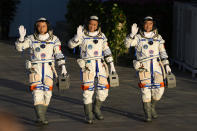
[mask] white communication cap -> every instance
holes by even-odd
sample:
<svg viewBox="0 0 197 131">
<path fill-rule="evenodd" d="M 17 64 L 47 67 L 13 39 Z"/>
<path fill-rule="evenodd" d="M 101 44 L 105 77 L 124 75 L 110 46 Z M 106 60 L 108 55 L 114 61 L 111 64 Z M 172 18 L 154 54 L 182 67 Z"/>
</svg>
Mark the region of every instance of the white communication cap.
<svg viewBox="0 0 197 131">
<path fill-rule="evenodd" d="M 149 16 L 147 16 L 143 19 L 146 20 L 153 20 L 153 17 Z"/>
<path fill-rule="evenodd" d="M 96 16 L 90 16 L 90 20 L 97 20 L 98 22 L 99 18 Z"/>
<path fill-rule="evenodd" d="M 42 17 L 37 20 L 38 21 L 46 21 L 47 19 L 43 17 Z"/>
</svg>

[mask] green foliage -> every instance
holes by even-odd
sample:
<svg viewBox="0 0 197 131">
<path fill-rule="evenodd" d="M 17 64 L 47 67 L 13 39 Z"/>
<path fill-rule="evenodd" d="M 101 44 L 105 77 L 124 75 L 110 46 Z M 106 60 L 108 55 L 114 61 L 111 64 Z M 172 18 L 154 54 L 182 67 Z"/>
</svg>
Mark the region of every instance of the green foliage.
<svg viewBox="0 0 197 131">
<path fill-rule="evenodd" d="M 113 54 L 115 62 L 117 62 L 117 58 L 125 53 L 127 50 L 124 45 L 124 40 L 126 36 L 127 32 L 126 27 L 126 16 L 125 16 L 123 11 L 118 7 L 118 5 L 113 2 L 109 1 L 110 2 L 101 2 L 97 0 L 70 0 L 67 7 L 67 11 L 66 18 L 70 28 L 68 30 L 70 37 L 69 39 L 74 36 L 75 33 L 78 26 L 88 22 L 84 21 L 92 15 L 97 15 L 99 18 L 101 23 L 102 31 L 106 36 L 108 38 L 108 42 Z"/>
<path fill-rule="evenodd" d="M 114 58 L 116 64 L 117 62 L 117 58 L 121 56 L 127 52 L 127 50 L 125 46 L 124 45 L 124 41 L 126 37 L 127 33 L 126 22 L 126 16 L 125 16 L 123 11 L 118 7 L 118 4 L 114 3 L 110 11 L 111 16 L 107 19 L 106 20 L 106 24 L 104 30 L 105 33 L 107 38 L 108 38 L 108 42 Z"/>
</svg>

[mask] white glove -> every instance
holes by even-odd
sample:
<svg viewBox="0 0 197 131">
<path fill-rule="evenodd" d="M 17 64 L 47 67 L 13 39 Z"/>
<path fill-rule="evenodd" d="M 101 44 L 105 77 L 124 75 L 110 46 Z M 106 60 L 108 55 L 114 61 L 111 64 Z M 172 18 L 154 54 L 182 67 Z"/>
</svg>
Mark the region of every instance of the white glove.
<svg viewBox="0 0 197 131">
<path fill-rule="evenodd" d="M 130 36 L 133 38 L 137 33 L 138 32 L 138 28 L 136 23 L 134 23 L 131 27 L 131 32 Z"/>
<path fill-rule="evenodd" d="M 135 60 L 133 60 L 133 65 L 135 70 L 138 70 L 141 66 L 139 61 Z"/>
<path fill-rule="evenodd" d="M 62 65 L 62 70 L 61 74 L 65 76 L 66 76 L 67 72 L 65 65 Z"/>
<path fill-rule="evenodd" d="M 81 24 L 77 29 L 77 34 L 75 38 L 75 41 L 77 41 L 82 37 L 83 33 L 83 26 Z"/>
<path fill-rule="evenodd" d="M 166 67 L 166 73 L 169 74 L 171 73 L 171 69 L 169 65 L 166 65 L 165 69 Z"/>
<path fill-rule="evenodd" d="M 110 72 L 111 74 L 116 72 L 114 65 L 114 63 L 112 61 L 110 64 Z"/>
<path fill-rule="evenodd" d="M 86 68 L 85 60 L 81 59 L 77 59 L 77 62 L 79 66 L 82 70 L 82 72 L 84 72 Z"/>
<path fill-rule="evenodd" d="M 23 25 L 20 25 L 18 29 L 19 31 L 20 36 L 19 41 L 24 41 L 24 38 L 26 34 L 26 30 Z"/>
</svg>

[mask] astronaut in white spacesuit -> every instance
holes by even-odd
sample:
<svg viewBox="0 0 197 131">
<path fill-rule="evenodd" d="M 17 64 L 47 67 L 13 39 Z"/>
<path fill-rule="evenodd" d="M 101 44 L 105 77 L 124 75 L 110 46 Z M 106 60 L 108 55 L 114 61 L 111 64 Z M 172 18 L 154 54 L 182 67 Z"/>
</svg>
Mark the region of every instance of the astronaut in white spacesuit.
<svg viewBox="0 0 197 131">
<path fill-rule="evenodd" d="M 71 39 L 68 44 L 69 47 L 72 48 L 79 46 L 80 50 L 80 59 L 77 60 L 82 72 L 82 78 L 83 82 L 82 86 L 83 94 L 84 110 L 86 117 L 87 122 L 90 124 L 94 123 L 93 122 L 93 113 L 98 120 L 103 120 L 104 118 L 102 114 L 100 109 L 102 104 L 105 100 L 107 98 L 110 85 L 109 85 L 107 80 L 109 73 L 107 63 L 106 65 L 105 60 L 110 66 L 111 67 L 110 72 L 116 72 L 114 65 L 113 60 L 112 54 L 110 49 L 108 46 L 107 39 L 103 33 L 102 33 L 100 28 L 99 25 L 99 18 L 96 16 L 91 16 L 89 19 L 87 27 L 79 26 L 77 30 L 77 33 L 74 38 Z M 94 107 L 92 107 L 95 84 L 94 85 L 96 78 L 98 81 L 96 85 L 96 98 L 94 102 Z"/>
<path fill-rule="evenodd" d="M 67 73 L 65 65 L 65 58 L 61 51 L 61 43 L 59 39 L 54 35 L 53 34 L 48 21 L 44 18 L 41 18 L 36 21 L 35 26 L 35 30 L 34 34 L 25 37 L 26 33 L 26 30 L 22 24 L 19 28 L 19 30 L 20 38 L 16 41 L 15 46 L 16 44 L 16 49 L 21 52 L 26 49 L 30 47 L 30 58 L 26 63 L 26 68 L 30 71 L 29 78 L 30 86 L 30 90 L 32 91 L 35 110 L 37 117 L 37 122 L 40 124 L 44 124 L 42 125 L 48 124 L 48 122 L 45 116 L 52 95 L 53 83 L 53 78 L 55 73 L 57 77 L 57 74 L 55 68 L 55 59 L 57 62 L 58 66 L 62 68 L 62 70 L 61 74 L 66 75 Z"/>
<path fill-rule="evenodd" d="M 153 18 L 149 16 L 148 16 L 144 18 L 143 28 L 137 35 L 138 29 L 137 24 L 133 24 L 131 28 L 131 34 L 126 38 L 125 42 L 125 46 L 128 48 L 132 47 L 131 46 L 135 47 L 137 60 L 133 61 L 134 68 L 138 71 L 139 79 L 139 86 L 141 89 L 143 103 L 143 107 L 145 114 L 145 121 L 150 122 L 148 121 L 152 121 L 152 118 L 157 118 L 158 116 L 155 109 L 156 104 L 161 98 L 164 92 L 164 82 L 165 74 L 167 73 L 171 73 L 171 69 L 169 65 L 168 56 L 165 49 L 164 45 L 165 41 L 162 39 L 161 35 L 158 34 Z"/>
</svg>

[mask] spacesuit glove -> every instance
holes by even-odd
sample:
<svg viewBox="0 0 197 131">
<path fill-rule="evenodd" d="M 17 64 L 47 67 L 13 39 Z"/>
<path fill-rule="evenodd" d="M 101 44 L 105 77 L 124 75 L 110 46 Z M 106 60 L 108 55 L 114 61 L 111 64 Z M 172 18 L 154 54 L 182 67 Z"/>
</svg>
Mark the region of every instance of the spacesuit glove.
<svg viewBox="0 0 197 131">
<path fill-rule="evenodd" d="M 115 66 L 114 68 L 114 63 L 112 61 L 110 64 L 110 73 L 113 74 L 111 73 L 116 73 Z"/>
<path fill-rule="evenodd" d="M 20 36 L 19 41 L 24 41 L 24 38 L 26 34 L 26 30 L 23 25 L 20 25 L 18 29 L 19 30 L 19 34 Z"/>
<path fill-rule="evenodd" d="M 61 74 L 65 76 L 66 76 L 67 72 L 65 65 L 62 65 L 62 70 Z"/>
<path fill-rule="evenodd" d="M 166 65 L 165 70 L 166 68 L 166 73 L 169 74 L 171 73 L 171 69 L 169 65 Z"/>
<path fill-rule="evenodd" d="M 130 36 L 133 38 L 137 33 L 138 32 L 138 28 L 136 23 L 134 23 L 131 27 L 131 32 Z"/>
<path fill-rule="evenodd" d="M 83 33 L 83 26 L 81 24 L 77 29 L 77 35 L 75 37 L 75 41 L 77 41 L 82 37 Z"/>
</svg>

